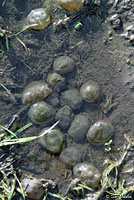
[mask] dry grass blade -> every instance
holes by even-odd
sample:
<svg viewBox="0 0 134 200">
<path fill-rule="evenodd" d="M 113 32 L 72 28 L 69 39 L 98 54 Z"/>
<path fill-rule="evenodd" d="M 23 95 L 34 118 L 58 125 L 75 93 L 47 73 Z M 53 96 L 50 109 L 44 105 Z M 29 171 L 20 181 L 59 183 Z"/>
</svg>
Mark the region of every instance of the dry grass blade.
<svg viewBox="0 0 134 200">
<path fill-rule="evenodd" d="M 14 137 L 17 138 L 17 134 L 21 133 L 23 131 L 33 125 L 32 124 L 31 122 L 25 125 L 19 129 L 17 131 L 13 132 L 7 128 L 1 125 L 0 124 L 0 128 L 4 130 L 9 133 L 10 133 L 10 136 L 6 137 L 6 140 L 9 140 Z M 1 133 L 3 134 L 0 134 L 0 140 L 2 140 L 2 139 L 5 135 L 5 133 Z"/>
<path fill-rule="evenodd" d="M 23 195 L 23 200 L 25 200 L 25 194 L 22 186 L 21 183 L 16 175 L 16 172 L 14 175 L 16 180 L 17 180 L 18 183 L 21 191 L 22 197 Z"/>
<path fill-rule="evenodd" d="M 131 191 L 131 192 L 134 191 L 134 186 L 133 186 L 129 188 L 124 188 L 122 183 L 122 186 L 123 190 L 121 189 L 119 193 L 116 192 L 118 188 L 114 188 L 115 185 L 117 185 L 118 171 L 124 160 L 125 159 L 128 152 L 128 149 L 133 146 L 134 146 L 133 140 L 131 139 L 126 135 L 124 135 L 124 136 L 128 143 L 126 147 L 125 145 L 123 149 L 124 151 L 120 157 L 120 159 L 115 161 L 112 161 L 108 159 L 105 160 L 105 164 L 107 164 L 108 165 L 106 169 L 103 172 L 101 182 L 102 187 L 100 191 L 98 191 L 98 193 L 95 198 L 95 200 L 99 200 L 103 195 L 106 192 L 113 196 L 118 196 L 119 198 L 123 196 L 122 195 L 126 194 Z M 111 182 L 110 178 L 110 174 L 114 171 L 115 172 L 115 176 L 114 181 Z M 109 192 L 108 189 L 111 188 L 113 192 Z M 113 184 L 114 182 L 114 186 Z"/>
<path fill-rule="evenodd" d="M 0 193 L 0 198 L 1 200 L 5 200 L 5 197 L 1 194 Z"/>
<path fill-rule="evenodd" d="M 48 194 L 53 197 L 55 197 L 61 200 L 67 200 L 59 194 L 50 193 L 50 191 Z"/>
<path fill-rule="evenodd" d="M 17 138 L 16 134 L 12 132 L 12 131 L 5 127 L 1 125 L 0 124 L 0 128 L 1 128 L 11 134 L 12 136 Z"/>
<path fill-rule="evenodd" d="M 17 180 L 13 179 L 12 188 L 9 194 L 8 200 L 12 200 L 14 193 L 14 192 L 16 185 L 16 181 Z"/>
<path fill-rule="evenodd" d="M 24 48 L 28 55 L 29 53 L 30 55 L 30 51 L 29 50 L 23 41 L 16 36 L 15 35 L 16 38 Z"/>
<path fill-rule="evenodd" d="M 37 137 L 39 138 L 46 134 L 54 128 L 59 122 L 59 120 L 47 130 L 43 132 L 44 133 Z"/>
<path fill-rule="evenodd" d="M 24 138 L 8 139 L 5 139 L 0 142 L 0 147 L 4 146 L 17 144 L 29 142 L 37 139 L 41 137 L 46 134 L 56 126 L 59 122 L 58 120 L 56 123 L 47 130 L 41 135 L 37 136 L 33 136 Z"/>
<path fill-rule="evenodd" d="M 10 98 L 13 102 L 14 103 L 16 103 L 16 100 L 14 96 L 7 87 L 5 87 L 2 83 L 0 84 L 2 88 L 6 91 Z"/>
<path fill-rule="evenodd" d="M 20 31 L 10 36 L 11 37 L 16 36 L 22 33 L 26 30 L 38 25 L 39 24 L 34 24 L 27 26 Z"/>
<path fill-rule="evenodd" d="M 6 50 L 9 51 L 9 45 L 8 38 L 7 34 L 5 34 L 6 46 Z"/>
<path fill-rule="evenodd" d="M 83 188 L 88 190 L 89 191 L 93 192 L 94 190 L 93 189 L 89 187 L 84 184 L 79 184 L 77 185 Z"/>
<path fill-rule="evenodd" d="M 3 0 L 2 7 L 5 5 L 6 1 L 7 0 Z"/>
<path fill-rule="evenodd" d="M 32 126 L 32 122 L 31 122 L 27 124 L 22 127 L 13 133 L 17 136 L 19 133 L 20 133 L 24 131 L 26 129 Z M 9 139 L 13 138 L 13 135 L 10 136 L 5 139 Z M 9 130 L 9 129 L 8 128 L 8 130 Z"/>
<path fill-rule="evenodd" d="M 29 142 L 38 138 L 39 137 L 35 136 L 33 137 L 21 138 L 15 139 L 11 139 L 5 140 L 0 142 L 0 147 L 5 146 L 17 144 Z"/>
</svg>

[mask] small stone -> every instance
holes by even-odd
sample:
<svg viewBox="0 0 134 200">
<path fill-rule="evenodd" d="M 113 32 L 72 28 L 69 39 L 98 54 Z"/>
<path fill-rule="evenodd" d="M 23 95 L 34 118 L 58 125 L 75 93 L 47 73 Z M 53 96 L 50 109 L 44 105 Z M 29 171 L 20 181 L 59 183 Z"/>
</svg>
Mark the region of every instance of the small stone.
<svg viewBox="0 0 134 200">
<path fill-rule="evenodd" d="M 112 26 L 114 30 L 116 30 L 120 29 L 122 25 L 122 21 L 119 15 L 118 14 L 114 14 L 114 15 L 110 17 L 109 21 L 110 21 Z"/>
<path fill-rule="evenodd" d="M 81 162 L 82 157 L 83 153 L 80 148 L 79 150 L 77 147 L 68 147 L 64 149 L 61 153 L 59 158 L 60 160 L 61 161 L 66 165 L 69 167 L 71 167 L 75 165 L 76 163 Z"/>
<path fill-rule="evenodd" d="M 63 74 L 63 75 L 73 71 L 75 67 L 75 63 L 73 59 L 71 57 L 67 56 L 61 56 L 57 58 L 54 62 L 53 66 L 54 70 L 58 73 Z"/>
<path fill-rule="evenodd" d="M 74 116 L 72 111 L 70 107 L 66 105 L 64 107 L 60 108 L 56 114 L 56 120 L 60 120 L 58 125 L 63 129 L 67 129 L 70 125 L 72 120 L 73 120 L 73 116 Z"/>
<path fill-rule="evenodd" d="M 46 101 L 49 105 L 50 104 L 55 107 L 60 105 L 60 101 L 57 94 L 53 94 L 47 98 Z"/>
<path fill-rule="evenodd" d="M 134 44 L 134 34 L 131 34 L 130 38 L 130 42 L 133 46 Z"/>
<path fill-rule="evenodd" d="M 69 136 L 76 142 L 78 142 L 82 141 L 86 138 L 86 134 L 88 130 L 90 124 L 88 119 L 86 115 L 86 113 L 83 113 L 76 115 L 68 131 Z"/>
<path fill-rule="evenodd" d="M 80 108 L 82 104 L 82 98 L 80 92 L 76 89 L 70 89 L 68 90 L 63 93 L 62 94 L 62 99 L 64 103 L 65 104 L 69 105 L 72 109 L 72 110 L 76 110 Z"/>
</svg>

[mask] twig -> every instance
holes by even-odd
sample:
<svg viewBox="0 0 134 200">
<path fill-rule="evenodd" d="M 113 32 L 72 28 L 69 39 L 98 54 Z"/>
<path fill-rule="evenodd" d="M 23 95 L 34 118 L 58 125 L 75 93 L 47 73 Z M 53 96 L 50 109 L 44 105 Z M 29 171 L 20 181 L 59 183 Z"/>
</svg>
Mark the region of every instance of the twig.
<svg viewBox="0 0 134 200">
<path fill-rule="evenodd" d="M 29 56 L 30 52 L 26 45 L 25 44 L 21 39 L 16 36 L 15 35 L 16 38 L 25 49 L 25 50 Z"/>
<path fill-rule="evenodd" d="M 9 96 L 10 98 L 13 102 L 14 103 L 18 102 L 17 101 L 14 96 L 10 91 L 10 90 L 6 88 L 8 87 L 5 87 L 2 83 L 0 84 L 3 89 L 5 89 L 5 90 Z"/>
</svg>

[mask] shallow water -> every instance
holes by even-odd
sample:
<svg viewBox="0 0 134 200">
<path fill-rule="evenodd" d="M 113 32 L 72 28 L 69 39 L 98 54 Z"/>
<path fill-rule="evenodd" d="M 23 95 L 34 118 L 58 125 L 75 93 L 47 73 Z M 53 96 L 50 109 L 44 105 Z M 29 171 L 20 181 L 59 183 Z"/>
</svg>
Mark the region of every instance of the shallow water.
<svg viewBox="0 0 134 200">
<path fill-rule="evenodd" d="M 65 136 L 65 147 L 76 146 L 83 151 L 83 156 L 82 161 L 87 161 L 93 163 L 102 173 L 103 169 L 103 162 L 107 156 L 114 158 L 115 156 L 119 157 L 118 147 L 120 147 L 124 144 L 125 140 L 123 135 L 126 133 L 133 136 L 134 118 L 134 112 L 132 108 L 134 107 L 133 94 L 125 83 L 126 73 L 127 73 L 124 52 L 125 42 L 117 35 L 113 33 L 113 40 L 109 40 L 109 36 L 108 33 L 111 29 L 108 23 L 105 23 L 99 16 L 88 16 L 83 19 L 83 28 L 79 31 L 75 31 L 73 25 L 71 27 L 70 32 L 64 29 L 58 33 L 54 33 L 53 30 L 52 25 L 45 30 L 40 32 L 31 30 L 26 31 L 20 35 L 20 39 L 25 43 L 31 54 L 27 55 L 22 45 L 14 38 L 10 40 L 9 47 L 9 55 L 6 55 L 1 58 L 0 69 L 1 83 L 8 88 L 15 97 L 15 101 L 10 97 L 2 87 L 0 91 L 0 110 L 1 116 L 0 123 L 5 124 L 10 116 L 16 113 L 25 106 L 21 103 L 21 95 L 26 85 L 32 81 L 39 80 L 47 81 L 46 80 L 48 73 L 53 72 L 53 62 L 58 56 L 67 55 L 74 59 L 76 64 L 76 71 L 66 76 L 66 84 L 64 89 L 55 95 L 59 100 L 58 106 L 54 107 L 55 112 L 59 110 L 64 104 L 64 103 L 61 99 L 62 92 L 68 89 L 77 88 L 78 90 L 83 83 L 88 80 L 93 80 L 100 84 L 102 92 L 100 100 L 95 103 L 88 103 L 84 102 L 79 110 L 74 111 L 74 115 L 85 112 L 88 114 L 90 125 L 99 120 L 108 120 L 113 126 L 115 130 L 112 147 L 113 151 L 109 154 L 103 149 L 105 149 L 104 145 L 97 147 L 88 143 L 86 137 L 85 140 L 78 144 L 68 138 L 67 131 L 68 130 L 62 131 Z M 16 150 L 20 158 L 16 165 L 17 168 L 21 168 L 23 176 L 26 174 L 31 174 L 39 178 L 48 178 L 59 182 L 59 191 L 64 194 L 67 186 L 67 182 L 65 174 L 68 170 L 66 166 L 59 161 L 59 155 L 54 156 L 47 153 L 40 145 L 38 141 L 34 141 L 21 146 Z M 3 16 L 10 30 L 16 32 L 20 30 L 28 13 L 34 8 L 41 7 L 43 3 L 42 1 L 12 1 L 6 1 L 4 7 L 0 9 L 2 18 Z M 38 135 L 45 125 L 34 125 L 24 132 L 21 136 L 31 136 Z M 105 110 L 106 97 L 110 97 L 112 95 L 114 106 L 109 110 Z M 22 126 L 30 121 L 26 113 L 21 122 L 20 126 Z M 51 126 L 54 122 L 55 118 L 50 124 Z M 48 102 L 50 101 L 48 97 Z"/>
</svg>

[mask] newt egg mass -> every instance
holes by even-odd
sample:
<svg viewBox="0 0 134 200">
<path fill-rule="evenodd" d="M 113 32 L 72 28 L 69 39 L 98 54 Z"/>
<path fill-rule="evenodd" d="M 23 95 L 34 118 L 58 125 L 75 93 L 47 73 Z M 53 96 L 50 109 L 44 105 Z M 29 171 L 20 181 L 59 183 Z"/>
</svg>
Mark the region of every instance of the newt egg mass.
<svg viewBox="0 0 134 200">
<path fill-rule="evenodd" d="M 34 101 L 38 100 L 42 100 L 44 99 L 52 93 L 52 90 L 47 86 L 49 85 L 45 83 L 40 81 L 35 81 L 31 82 L 31 83 L 27 85 L 22 94 L 22 100 L 23 104 L 28 104 L 33 102 Z"/>
<path fill-rule="evenodd" d="M 64 141 L 63 139 L 63 135 L 60 130 L 55 128 L 56 129 L 50 130 L 49 130 L 47 134 L 46 134 L 41 138 L 40 139 L 40 143 L 42 147 L 46 149 L 46 150 L 52 154 L 56 154 L 61 152 L 63 145 Z M 48 128 L 44 128 L 41 132 L 40 134 L 42 135 L 47 129 L 48 131 Z"/>
<path fill-rule="evenodd" d="M 100 145 L 104 143 L 112 136 L 114 132 L 114 128 L 113 127 L 110 123 L 103 121 L 98 121 L 96 122 L 92 125 L 88 131 L 87 136 L 88 141 L 92 143 L 93 144 Z"/>
<path fill-rule="evenodd" d="M 36 30 L 40 30 L 40 31 L 48 27 L 51 23 L 51 18 L 48 12 L 45 8 L 37 8 L 39 9 L 35 9 L 30 12 L 26 19 L 26 27 L 32 28 L 32 29 Z"/>
<path fill-rule="evenodd" d="M 100 96 L 101 90 L 99 85 L 95 82 L 91 80 L 90 80 L 86 82 L 81 86 L 80 91 L 82 97 L 85 101 L 90 102 L 94 102 L 98 100 Z"/>
<path fill-rule="evenodd" d="M 101 174 L 99 170 L 92 164 L 91 163 L 81 162 L 83 163 L 79 163 L 75 165 L 73 169 L 73 173 L 74 177 L 77 177 L 78 178 L 88 186 L 92 188 L 96 188 L 98 187 L 101 176 Z"/>
<path fill-rule="evenodd" d="M 35 123 L 39 123 L 48 121 L 50 119 L 52 111 L 52 107 L 48 104 L 46 102 L 40 101 L 42 102 L 37 102 L 32 105 L 29 110 L 28 113 L 29 118 Z"/>
<path fill-rule="evenodd" d="M 75 11 L 79 10 L 80 6 L 81 8 L 84 2 L 84 0 L 59 0 L 60 5 L 65 9 L 71 11 Z"/>
</svg>

